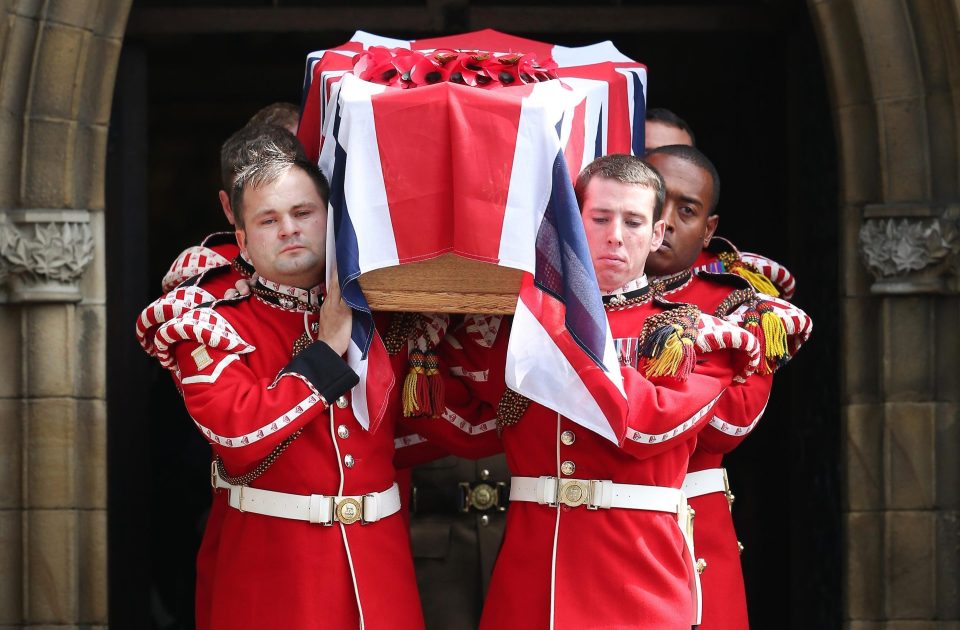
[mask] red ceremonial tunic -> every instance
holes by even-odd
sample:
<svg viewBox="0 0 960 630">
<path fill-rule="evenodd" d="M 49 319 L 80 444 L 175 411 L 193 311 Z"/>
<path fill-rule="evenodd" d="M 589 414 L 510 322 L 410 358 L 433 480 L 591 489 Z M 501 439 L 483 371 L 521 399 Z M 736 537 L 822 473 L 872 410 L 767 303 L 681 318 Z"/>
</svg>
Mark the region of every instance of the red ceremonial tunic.
<svg viewBox="0 0 960 630">
<path fill-rule="evenodd" d="M 694 544 L 696 556 L 706 561 L 706 567 L 700 576 L 702 591 L 702 615 L 701 630 L 746 630 L 749 626 L 745 588 L 741 565 L 739 544 L 731 513 L 731 505 L 725 492 L 715 492 L 687 499 L 695 511 Z M 735 449 L 757 425 L 769 399 L 773 375 L 759 373 L 729 387 L 712 411 L 709 422 L 698 436 L 696 448 L 691 456 L 688 468 L 688 473 L 723 468 L 723 455 Z M 738 301 L 720 306 L 737 289 L 751 290 L 749 283 L 737 275 L 709 273 L 705 270 L 722 266 L 713 254 L 704 251 L 694 266 L 701 270 L 689 276 L 688 281 L 663 291 L 662 296 L 671 301 L 694 304 L 704 312 L 724 317 Z M 727 312 L 717 312 L 718 306 Z"/>
<path fill-rule="evenodd" d="M 373 435 L 360 427 L 349 405 L 326 405 L 351 389 L 357 377 L 323 342 L 315 342 L 291 359 L 293 344 L 318 317 L 295 306 L 288 309 L 257 296 L 194 309 L 164 326 L 156 335 L 159 359 L 174 358 L 187 409 L 231 476 L 247 473 L 296 430 L 303 432 L 250 487 L 294 494 L 357 495 L 388 490 L 394 482 L 392 421 L 387 420 Z M 198 622 L 214 628 L 358 628 L 422 628 L 423 624 L 404 519 L 397 513 L 370 524 L 325 525 L 246 512 L 222 504 L 219 516 L 208 523 L 220 536 L 198 556 L 198 572 L 208 577 L 208 604 L 198 601 Z M 387 419 L 399 415 L 397 409 L 388 411 Z"/>
<path fill-rule="evenodd" d="M 589 628 L 689 628 L 694 613 L 691 586 L 695 579 L 677 514 L 617 508 L 589 510 L 585 507 L 553 506 L 513 500 L 508 508 L 505 540 L 496 564 L 481 621 L 481 629 L 532 628 L 584 629 Z M 529 403 L 515 424 L 503 428 L 502 439 L 512 476 L 590 479 L 680 488 L 697 432 L 708 422 L 710 408 L 747 361 L 746 353 L 721 351 L 700 355 L 695 370 L 684 383 L 670 378 L 658 384 L 643 377 L 636 367 L 637 340 L 647 317 L 664 310 L 649 300 L 608 311 L 609 322 L 624 364 L 622 371 L 630 410 L 614 430 L 620 442 L 615 444 L 536 403 Z M 483 348 L 462 334 L 441 348 L 447 367 L 455 374 L 490 372 L 485 381 L 460 380 L 495 409 L 503 393 L 508 327 L 505 321 L 491 348 Z M 448 392 L 447 405 L 454 410 L 462 403 L 457 392 Z M 637 299 L 645 299 L 646 290 L 640 290 Z"/>
</svg>

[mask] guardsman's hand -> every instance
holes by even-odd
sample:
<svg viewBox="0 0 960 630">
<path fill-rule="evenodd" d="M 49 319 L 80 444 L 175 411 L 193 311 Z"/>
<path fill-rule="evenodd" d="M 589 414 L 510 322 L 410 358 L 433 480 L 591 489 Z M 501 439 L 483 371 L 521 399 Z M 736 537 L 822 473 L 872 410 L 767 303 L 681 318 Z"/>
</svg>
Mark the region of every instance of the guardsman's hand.
<svg viewBox="0 0 960 630">
<path fill-rule="evenodd" d="M 352 332 L 352 312 L 349 306 L 343 301 L 335 269 L 331 281 L 327 286 L 327 294 L 320 309 L 318 340 L 323 341 L 341 356 L 346 352 Z"/>
</svg>

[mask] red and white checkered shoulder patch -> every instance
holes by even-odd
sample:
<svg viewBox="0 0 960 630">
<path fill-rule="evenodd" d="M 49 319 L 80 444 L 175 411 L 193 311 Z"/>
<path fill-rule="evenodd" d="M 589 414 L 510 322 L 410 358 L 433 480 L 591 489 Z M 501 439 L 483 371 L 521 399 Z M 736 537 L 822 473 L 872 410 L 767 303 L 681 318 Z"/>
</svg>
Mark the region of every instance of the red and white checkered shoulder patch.
<svg viewBox="0 0 960 630">
<path fill-rule="evenodd" d="M 162 284 L 164 292 L 171 290 L 186 280 L 211 269 L 230 265 L 231 261 L 212 249 L 201 245 L 190 247 L 183 251 L 172 264 L 163 279 Z"/>
<path fill-rule="evenodd" d="M 737 376 L 738 380 L 744 379 L 755 372 L 760 364 L 761 356 L 761 346 L 758 340 L 752 334 L 735 324 L 708 314 L 701 313 L 700 317 L 697 323 L 698 335 L 696 343 L 698 354 L 705 354 L 720 350 L 735 350 L 743 354 L 742 358 L 743 369 Z"/>
<path fill-rule="evenodd" d="M 743 252 L 740 255 L 742 261 L 755 267 L 759 272 L 770 280 L 777 288 L 780 292 L 780 297 L 788 301 L 792 299 L 796 289 L 796 282 L 792 273 L 785 267 L 779 263 L 767 257 L 755 253 Z"/>
<path fill-rule="evenodd" d="M 244 354 L 256 350 L 253 345 L 245 341 L 222 315 L 209 306 L 190 310 L 164 324 L 158 329 L 154 338 L 157 359 L 167 368 L 172 368 L 175 362 L 172 355 L 172 349 L 178 343 L 185 341 L 194 341 L 215 349 L 236 354 Z"/>
<path fill-rule="evenodd" d="M 154 337 L 158 328 L 167 322 L 179 317 L 188 311 L 202 304 L 214 301 L 214 297 L 202 288 L 194 286 L 190 286 L 175 289 L 162 296 L 143 309 L 136 322 L 136 333 L 138 341 L 148 355 L 156 357 L 156 348 L 154 342 Z"/>
</svg>

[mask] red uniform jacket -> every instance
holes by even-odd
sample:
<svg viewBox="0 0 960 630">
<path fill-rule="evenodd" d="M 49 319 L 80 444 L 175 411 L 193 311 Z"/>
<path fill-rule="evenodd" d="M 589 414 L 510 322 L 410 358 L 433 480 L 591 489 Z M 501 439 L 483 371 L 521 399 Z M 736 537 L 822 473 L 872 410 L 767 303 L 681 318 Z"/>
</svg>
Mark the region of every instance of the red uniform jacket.
<svg viewBox="0 0 960 630">
<path fill-rule="evenodd" d="M 550 628 L 571 629 L 624 627 L 660 629 L 689 627 L 694 612 L 691 597 L 692 567 L 685 557 L 686 544 L 675 514 L 625 509 L 592 510 L 514 501 L 508 509 L 505 540 L 493 574 L 480 628 Z M 722 351 L 701 355 L 693 373 L 682 383 L 670 378 L 659 384 L 644 378 L 636 368 L 637 339 L 647 317 L 664 309 L 647 301 L 607 312 L 612 330 L 626 364 L 622 369 L 630 410 L 616 431 L 620 442 L 616 445 L 538 404 L 529 402 L 516 423 L 503 428 L 502 439 L 512 475 L 611 480 L 617 483 L 653 485 L 680 488 L 697 433 L 710 418 L 708 411 L 748 359 L 745 353 Z M 464 334 L 457 335 L 442 348 L 445 361 L 455 374 L 486 375 L 481 379 L 461 378 L 468 392 L 448 391 L 447 408 L 457 409 L 473 395 L 484 400 L 489 408 L 496 409 L 503 392 L 508 327 L 505 322 L 489 349 Z"/>
<path fill-rule="evenodd" d="M 694 544 L 696 556 L 706 561 L 706 568 L 701 575 L 703 606 L 701 630 L 743 630 L 749 627 L 744 583 L 740 559 L 739 545 L 727 496 L 721 491 L 688 499 L 695 511 Z M 773 375 L 756 373 L 743 382 L 735 383 L 726 391 L 712 411 L 709 423 L 699 435 L 696 448 L 690 459 L 688 472 L 722 468 L 723 455 L 731 451 L 754 429 L 768 403 Z M 667 300 L 694 304 L 703 311 L 737 320 L 736 309 L 743 302 L 732 293 L 738 290 L 750 292 L 751 288 L 746 279 L 728 274 L 715 274 L 702 271 L 694 274 L 686 273 L 667 281 L 662 293 Z M 776 314 L 784 319 L 789 338 L 788 345 L 791 353 L 796 351 L 809 335 L 810 323 L 805 314 L 781 301 L 761 296 L 775 307 Z M 709 254 L 705 252 L 698 261 L 698 267 L 707 268 Z"/>
<path fill-rule="evenodd" d="M 357 495 L 389 489 L 394 482 L 392 424 L 370 435 L 353 417 L 350 406 L 329 405 L 356 384 L 356 374 L 324 344 L 317 341 L 291 359 L 293 344 L 317 316 L 255 297 L 192 309 L 162 327 L 155 336 L 158 359 L 175 363 L 188 411 L 232 476 L 246 473 L 296 430 L 303 432 L 251 487 L 296 494 Z M 404 520 L 398 513 L 375 523 L 328 526 L 243 512 L 224 506 L 220 521 L 207 524 L 218 529 L 219 540 L 198 558 L 200 573 L 210 577 L 206 623 L 215 628 L 357 628 L 363 619 L 366 628 L 422 628 L 422 620 Z"/>
</svg>

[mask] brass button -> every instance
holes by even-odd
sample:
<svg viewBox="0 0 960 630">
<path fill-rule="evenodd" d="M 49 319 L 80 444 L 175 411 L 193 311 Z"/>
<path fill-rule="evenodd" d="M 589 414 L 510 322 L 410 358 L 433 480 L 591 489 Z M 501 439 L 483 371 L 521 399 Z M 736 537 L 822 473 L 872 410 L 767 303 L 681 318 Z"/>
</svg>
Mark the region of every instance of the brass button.
<svg viewBox="0 0 960 630">
<path fill-rule="evenodd" d="M 705 559 L 701 558 L 696 561 L 696 569 L 698 574 L 702 574 L 707 567 L 707 563 Z"/>
<path fill-rule="evenodd" d="M 576 439 L 576 436 L 572 430 L 566 430 L 561 433 L 560 439 L 563 444 L 568 446 L 573 445 Z"/>
<path fill-rule="evenodd" d="M 576 469 L 576 465 L 571 460 L 565 460 L 561 465 L 561 472 L 565 475 L 573 475 Z"/>
<path fill-rule="evenodd" d="M 489 479 L 490 475 L 490 470 L 486 469 L 482 469 L 480 472 L 480 479 L 485 480 Z"/>
<path fill-rule="evenodd" d="M 344 458 L 344 464 L 347 468 L 351 468 L 353 467 L 355 462 L 354 458 L 351 454 L 347 454 Z"/>
<path fill-rule="evenodd" d="M 485 514 L 481 516 L 480 521 L 481 526 L 485 527 L 489 525 L 490 519 L 488 515 Z"/>
<path fill-rule="evenodd" d="M 737 541 L 738 551 L 738 552 L 741 556 L 744 550 L 744 545 L 739 541 Z"/>
<path fill-rule="evenodd" d="M 342 396 L 337 399 L 336 404 L 338 408 L 343 409 L 347 407 L 348 403 L 348 402 L 345 396 Z"/>
<path fill-rule="evenodd" d="M 349 436 L 349 429 L 344 425 L 342 424 L 337 427 L 337 434 L 339 438 L 343 439 L 347 439 Z"/>
</svg>

